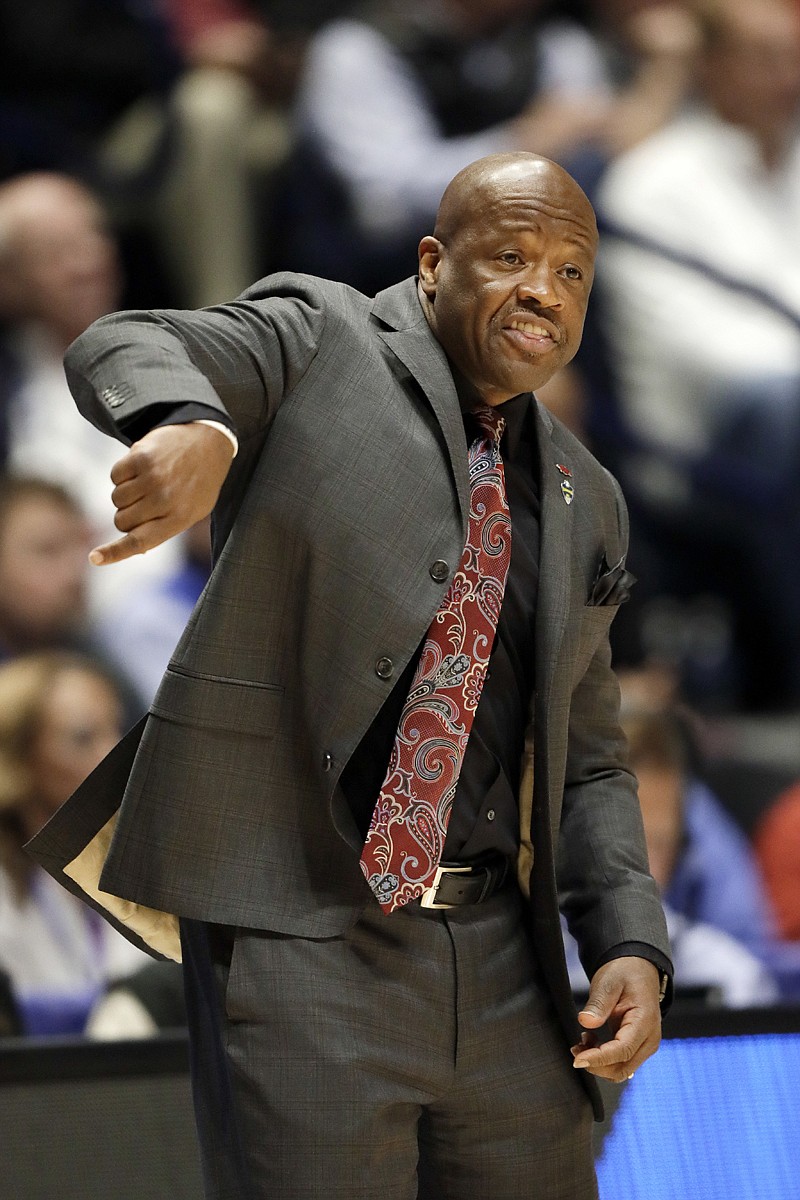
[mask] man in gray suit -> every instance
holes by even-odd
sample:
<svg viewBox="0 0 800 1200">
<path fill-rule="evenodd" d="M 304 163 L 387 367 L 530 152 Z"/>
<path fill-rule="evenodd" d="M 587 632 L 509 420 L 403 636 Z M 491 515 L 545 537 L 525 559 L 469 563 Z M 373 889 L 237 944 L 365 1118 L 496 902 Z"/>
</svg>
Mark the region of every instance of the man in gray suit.
<svg viewBox="0 0 800 1200">
<path fill-rule="evenodd" d="M 508 155 L 479 160 L 457 176 L 444 195 L 434 233 L 420 244 L 419 275 L 369 299 L 338 283 L 288 274 L 263 280 L 235 302 L 199 312 L 124 313 L 98 322 L 70 349 L 66 372 L 86 417 L 131 446 L 112 472 L 120 540 L 92 553 L 103 564 L 149 549 L 213 509 L 215 568 L 149 712 L 33 843 L 39 860 L 128 931 L 169 957 L 184 957 L 192 1039 L 195 1098 L 208 1197 L 484 1200 L 585 1200 L 596 1195 L 589 1134 L 595 1075 L 622 1081 L 656 1049 L 670 964 L 663 916 L 647 864 L 634 780 L 626 768 L 607 630 L 627 586 L 625 507 L 614 479 L 531 396 L 578 349 L 598 237 L 590 204 L 565 171 L 537 155 Z M 419 822 L 403 870 L 430 854 L 430 878 L 386 915 L 358 862 L 393 767 L 404 713 L 427 687 L 421 648 L 463 580 L 473 528 L 474 453 L 485 418 L 495 429 L 491 471 L 502 474 L 512 533 L 510 565 L 493 611 L 492 650 L 456 782 L 443 800 L 441 829 Z M 592 993 L 577 1023 L 567 981 L 559 922 L 559 903 L 579 944 Z M 438 772 L 425 759 L 406 774 L 411 792 Z M 469 679 L 480 656 L 477 633 L 461 664 Z"/>
</svg>

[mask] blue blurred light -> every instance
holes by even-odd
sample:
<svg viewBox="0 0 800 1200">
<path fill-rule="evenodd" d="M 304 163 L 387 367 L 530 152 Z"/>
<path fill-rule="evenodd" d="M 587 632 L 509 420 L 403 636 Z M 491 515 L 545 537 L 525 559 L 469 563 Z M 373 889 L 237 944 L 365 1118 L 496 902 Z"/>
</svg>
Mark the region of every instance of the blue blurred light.
<svg viewBox="0 0 800 1200">
<path fill-rule="evenodd" d="M 597 1164 L 600 1200 L 800 1200 L 800 1033 L 667 1040 L 625 1089 Z"/>
</svg>

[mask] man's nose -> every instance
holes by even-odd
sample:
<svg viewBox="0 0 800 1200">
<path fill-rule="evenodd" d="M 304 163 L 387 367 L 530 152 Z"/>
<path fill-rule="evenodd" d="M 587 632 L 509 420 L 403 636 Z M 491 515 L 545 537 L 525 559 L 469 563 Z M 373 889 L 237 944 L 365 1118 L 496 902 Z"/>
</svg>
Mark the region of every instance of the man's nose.
<svg viewBox="0 0 800 1200">
<path fill-rule="evenodd" d="M 517 292 L 519 301 L 533 300 L 543 307 L 554 309 L 560 309 L 563 305 L 563 301 L 558 289 L 556 278 L 548 264 L 544 263 L 530 265 L 524 276 L 518 283 Z"/>
</svg>

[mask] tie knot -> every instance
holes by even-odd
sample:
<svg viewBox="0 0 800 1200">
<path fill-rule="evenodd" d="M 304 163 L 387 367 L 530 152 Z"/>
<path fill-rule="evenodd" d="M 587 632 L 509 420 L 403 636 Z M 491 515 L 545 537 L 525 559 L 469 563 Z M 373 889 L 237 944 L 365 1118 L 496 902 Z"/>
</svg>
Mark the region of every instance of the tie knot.
<svg viewBox="0 0 800 1200">
<path fill-rule="evenodd" d="M 472 415 L 478 427 L 483 434 L 499 445 L 505 426 L 505 418 L 500 415 L 493 409 L 489 407 L 480 407 L 472 410 Z"/>
</svg>

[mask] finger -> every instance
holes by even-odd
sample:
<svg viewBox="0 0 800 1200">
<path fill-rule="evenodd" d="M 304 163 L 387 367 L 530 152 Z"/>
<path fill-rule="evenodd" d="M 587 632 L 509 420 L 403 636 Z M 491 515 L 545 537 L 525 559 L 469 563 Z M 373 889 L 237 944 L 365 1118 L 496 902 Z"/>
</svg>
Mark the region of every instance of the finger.
<svg viewBox="0 0 800 1200">
<path fill-rule="evenodd" d="M 122 532 L 127 533 L 156 520 L 164 518 L 168 515 L 163 506 L 153 496 L 145 496 L 127 507 L 118 510 L 114 517 L 114 525 Z"/>
<path fill-rule="evenodd" d="M 114 463 L 111 469 L 110 478 L 115 485 L 118 485 L 137 476 L 140 472 L 141 463 L 140 456 L 130 449 L 125 455 Z"/>
<path fill-rule="evenodd" d="M 642 1022 L 634 1020 L 623 1021 L 615 1037 L 596 1047 L 583 1047 L 574 1060 L 574 1066 L 578 1068 L 584 1067 L 593 1068 L 611 1066 L 630 1062 L 647 1039 L 647 1032 L 642 1026 Z"/>
<path fill-rule="evenodd" d="M 661 1039 L 660 1028 L 655 1028 L 645 1025 L 644 1029 L 638 1026 L 631 1035 L 616 1038 L 597 1047 L 578 1047 L 574 1059 L 573 1066 L 609 1078 L 621 1078 L 634 1071 L 646 1061 L 658 1048 Z"/>
<path fill-rule="evenodd" d="M 168 540 L 174 531 L 168 522 L 163 518 L 157 518 L 129 532 L 122 538 L 95 548 L 89 554 L 90 561 L 95 565 L 102 566 L 112 564 L 143 553 Z"/>
<path fill-rule="evenodd" d="M 628 1044 L 615 1039 L 605 1043 L 601 1046 L 588 1049 L 583 1046 L 574 1057 L 573 1066 L 577 1069 L 586 1069 L 593 1071 L 610 1067 L 618 1067 L 632 1062 L 639 1048 L 639 1044 Z"/>
<path fill-rule="evenodd" d="M 586 1006 L 578 1015 L 578 1019 L 581 1025 L 591 1028 L 598 1028 L 604 1024 L 608 1018 L 608 1013 L 599 1008 Z"/>
<path fill-rule="evenodd" d="M 609 1019 L 620 997 L 620 988 L 604 981 L 594 983 L 585 1007 L 578 1014 L 579 1023 L 585 1027 L 592 1029 L 599 1028 Z"/>
<path fill-rule="evenodd" d="M 144 479 L 141 475 L 137 475 L 116 486 L 111 493 L 111 499 L 116 509 L 123 509 L 138 501 L 147 494 L 147 487 Z"/>
<path fill-rule="evenodd" d="M 578 1015 L 579 1024 L 586 1028 L 597 1029 L 608 1021 L 620 1000 L 625 984 L 625 975 L 619 971 L 618 961 L 598 970 L 591 980 L 589 997 Z"/>
<path fill-rule="evenodd" d="M 626 1062 L 604 1064 L 598 1063 L 582 1067 L 589 1073 L 619 1083 L 631 1078 L 634 1074 L 658 1048 L 659 1040 L 655 1039 L 648 1039 Z"/>
<path fill-rule="evenodd" d="M 580 1038 L 580 1042 L 571 1048 L 572 1056 L 576 1056 L 586 1049 L 593 1047 L 597 1045 L 597 1035 L 588 1031 L 582 1031 Z"/>
<path fill-rule="evenodd" d="M 617 1084 L 622 1084 L 634 1077 L 636 1067 L 633 1063 L 622 1066 L 617 1066 L 602 1068 L 589 1072 L 596 1077 L 605 1079 Z"/>
</svg>

